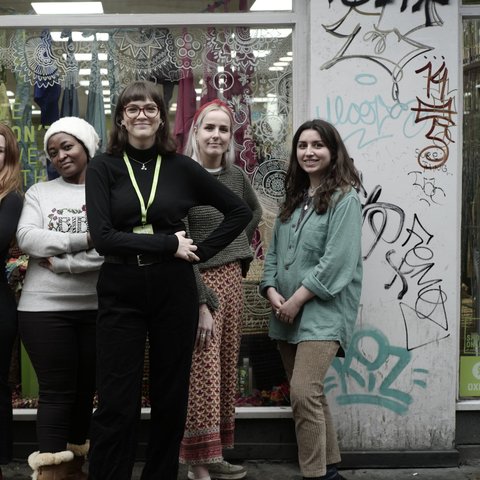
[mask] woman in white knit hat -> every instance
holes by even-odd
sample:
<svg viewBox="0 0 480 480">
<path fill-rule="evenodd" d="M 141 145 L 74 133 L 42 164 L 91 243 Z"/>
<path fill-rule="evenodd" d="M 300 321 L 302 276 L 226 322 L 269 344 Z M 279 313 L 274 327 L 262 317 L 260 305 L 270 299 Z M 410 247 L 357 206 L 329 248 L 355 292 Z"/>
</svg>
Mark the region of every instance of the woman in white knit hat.
<svg viewBox="0 0 480 480">
<path fill-rule="evenodd" d="M 17 239 L 20 248 L 29 255 L 29 263 L 18 309 L 20 335 L 39 379 L 39 401 L 37 419 L 37 438 L 40 450 L 30 455 L 28 461 L 34 472 L 32 478 L 40 480 L 84 480 L 88 477 L 81 469 L 88 447 L 88 436 L 95 385 L 95 327 L 97 308 L 96 284 L 99 270 L 103 260 L 92 246 L 86 217 L 85 196 L 85 173 L 88 161 L 94 155 L 98 145 L 98 136 L 90 124 L 78 117 L 65 117 L 53 123 L 46 133 L 44 139 L 45 152 L 60 176 L 52 181 L 36 183 L 26 192 L 24 205 L 17 230 Z"/>
</svg>

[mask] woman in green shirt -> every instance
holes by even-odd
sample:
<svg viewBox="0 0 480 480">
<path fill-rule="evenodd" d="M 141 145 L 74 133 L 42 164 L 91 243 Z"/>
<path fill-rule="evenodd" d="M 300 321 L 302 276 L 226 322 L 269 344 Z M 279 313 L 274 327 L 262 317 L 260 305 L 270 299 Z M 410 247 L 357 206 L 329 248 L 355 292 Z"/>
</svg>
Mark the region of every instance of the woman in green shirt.
<svg viewBox="0 0 480 480">
<path fill-rule="evenodd" d="M 265 262 L 264 275 L 259 289 L 270 302 L 272 307 L 269 336 L 278 341 L 281 356 L 290 383 L 292 407 L 296 428 L 300 468 L 305 479 L 339 480 L 343 478 L 334 466 L 341 460 L 335 432 L 323 388 L 324 377 L 335 356 L 347 349 L 353 331 L 360 299 L 362 275 L 361 236 L 361 205 L 355 189 L 360 186 L 359 176 L 337 130 L 329 123 L 317 119 L 302 124 L 293 137 L 290 161 L 285 181 L 286 196 L 275 225 L 271 243 Z"/>
</svg>

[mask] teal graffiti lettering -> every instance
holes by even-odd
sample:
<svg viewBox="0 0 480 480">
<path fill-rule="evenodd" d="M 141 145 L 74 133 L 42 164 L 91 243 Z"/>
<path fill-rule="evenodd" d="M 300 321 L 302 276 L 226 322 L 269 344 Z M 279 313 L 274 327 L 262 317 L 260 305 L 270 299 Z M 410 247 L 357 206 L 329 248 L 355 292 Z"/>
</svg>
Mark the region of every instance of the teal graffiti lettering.
<svg viewBox="0 0 480 480">
<path fill-rule="evenodd" d="M 346 125 L 357 127 L 345 135 L 345 140 L 357 137 L 357 148 L 361 149 L 373 143 L 393 136 L 398 134 L 400 128 L 390 125 L 401 121 L 401 130 L 405 138 L 413 138 L 424 130 L 423 126 L 415 126 L 415 119 L 410 106 L 415 102 L 414 98 L 406 103 L 398 102 L 387 103 L 379 94 L 372 99 L 366 99 L 358 103 L 354 102 L 347 103 L 342 96 L 326 97 L 324 108 L 316 106 L 316 117 L 325 119 L 336 126 Z"/>
<path fill-rule="evenodd" d="M 365 404 L 376 405 L 392 411 L 397 414 L 402 415 L 406 414 L 413 401 L 411 394 L 394 387 L 395 382 L 400 378 L 405 376 L 407 367 L 410 363 L 412 357 L 410 352 L 404 348 L 390 345 L 386 336 L 377 329 L 365 329 L 355 333 L 350 346 L 343 361 L 337 357 L 331 365 L 338 376 L 328 376 L 325 380 L 325 393 L 340 388 L 340 392 L 335 398 L 339 405 Z M 412 378 L 412 384 L 426 389 L 426 381 L 422 379 Z M 418 368 L 412 370 L 414 375 L 427 375 L 429 370 Z M 362 345 L 365 341 L 368 345 L 368 349 Z"/>
</svg>

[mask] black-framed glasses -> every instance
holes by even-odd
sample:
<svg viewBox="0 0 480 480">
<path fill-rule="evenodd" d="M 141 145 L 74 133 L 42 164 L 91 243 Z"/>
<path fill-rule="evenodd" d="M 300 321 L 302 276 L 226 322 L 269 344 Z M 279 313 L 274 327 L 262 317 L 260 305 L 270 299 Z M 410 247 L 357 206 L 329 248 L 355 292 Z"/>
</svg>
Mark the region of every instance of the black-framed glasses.
<svg viewBox="0 0 480 480">
<path fill-rule="evenodd" d="M 136 105 L 127 105 L 124 109 L 126 116 L 131 119 L 135 119 L 139 116 L 141 111 L 148 118 L 152 118 L 156 117 L 159 113 L 159 107 L 155 104 L 150 104 L 143 107 Z"/>
</svg>

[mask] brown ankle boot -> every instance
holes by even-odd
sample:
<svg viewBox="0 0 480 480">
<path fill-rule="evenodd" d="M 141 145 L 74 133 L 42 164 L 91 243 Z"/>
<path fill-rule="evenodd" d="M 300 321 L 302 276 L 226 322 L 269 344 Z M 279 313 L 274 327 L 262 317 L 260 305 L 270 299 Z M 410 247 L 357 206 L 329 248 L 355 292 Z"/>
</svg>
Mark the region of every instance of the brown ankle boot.
<svg viewBox="0 0 480 480">
<path fill-rule="evenodd" d="M 55 465 L 48 465 L 42 466 L 38 468 L 38 472 L 36 480 L 70 480 L 70 465 L 72 461 L 68 462 Z"/>
<path fill-rule="evenodd" d="M 88 480 L 88 475 L 83 470 L 83 466 L 85 462 L 85 457 L 75 456 L 73 460 L 67 464 L 68 468 L 68 480 Z"/>
<path fill-rule="evenodd" d="M 69 463 L 70 467 L 70 475 L 67 480 L 88 480 L 88 475 L 83 471 L 83 467 L 87 455 L 89 450 L 89 439 L 84 444 L 80 445 L 69 443 L 67 445 L 67 450 L 70 450 L 74 455 L 74 459 Z"/>
<path fill-rule="evenodd" d="M 47 453 L 33 452 L 28 458 L 28 465 L 33 469 L 32 480 L 70 480 L 69 474 L 71 467 L 70 463 L 73 461 L 74 455 L 71 451 L 67 450 L 67 451 L 52 453 Z"/>
</svg>

